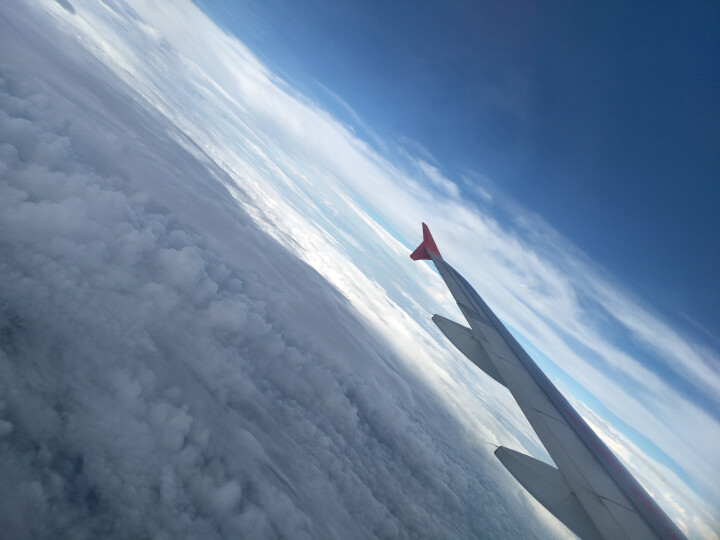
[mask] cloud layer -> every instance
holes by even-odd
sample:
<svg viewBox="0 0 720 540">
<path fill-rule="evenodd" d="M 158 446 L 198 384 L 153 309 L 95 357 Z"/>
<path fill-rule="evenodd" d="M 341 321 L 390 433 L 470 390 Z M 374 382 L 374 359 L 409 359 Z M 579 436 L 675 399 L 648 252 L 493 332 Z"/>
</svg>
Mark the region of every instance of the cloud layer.
<svg viewBox="0 0 720 540">
<path fill-rule="evenodd" d="M 231 178 L 154 111 L 138 106 L 137 94 L 69 40 L 56 48 L 58 36 L 41 13 L 21 5 L 0 22 L 0 49 L 10 52 L 0 59 L 0 392 L 0 522 L 5 538 L 61 537 L 256 538 L 423 538 L 483 536 L 526 537 L 563 530 L 535 517 L 534 508 L 498 467 L 491 453 L 457 421 L 437 395 L 323 277 L 258 228 L 223 184 Z"/>
</svg>

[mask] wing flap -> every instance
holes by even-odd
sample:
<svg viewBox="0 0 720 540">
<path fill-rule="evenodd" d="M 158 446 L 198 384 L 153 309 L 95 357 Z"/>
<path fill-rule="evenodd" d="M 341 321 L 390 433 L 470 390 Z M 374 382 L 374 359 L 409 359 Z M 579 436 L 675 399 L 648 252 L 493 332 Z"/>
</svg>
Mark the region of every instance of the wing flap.
<svg viewBox="0 0 720 540">
<path fill-rule="evenodd" d="M 602 536 L 557 468 L 529 456 L 501 446 L 495 452 L 496 456 L 516 480 L 542 505 L 573 532 L 583 540 L 601 539 Z"/>
<path fill-rule="evenodd" d="M 515 354 L 511 350 L 505 341 L 488 319 L 481 314 L 462 304 L 458 304 L 461 311 L 473 330 L 473 334 L 485 343 L 492 351 L 495 357 L 502 360 L 520 365 Z"/>
<path fill-rule="evenodd" d="M 471 330 L 455 322 L 436 314 L 431 318 L 450 342 L 474 364 L 499 383 L 505 386 L 505 383 L 490 358 L 487 349 L 479 341 L 474 338 Z"/>
</svg>

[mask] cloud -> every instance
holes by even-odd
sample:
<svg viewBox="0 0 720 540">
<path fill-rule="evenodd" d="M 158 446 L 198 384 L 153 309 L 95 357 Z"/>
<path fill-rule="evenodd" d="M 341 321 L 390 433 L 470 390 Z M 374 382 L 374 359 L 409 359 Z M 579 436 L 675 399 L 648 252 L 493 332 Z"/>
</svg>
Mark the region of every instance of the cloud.
<svg viewBox="0 0 720 540">
<path fill-rule="evenodd" d="M 345 276 L 346 296 L 256 225 L 252 218 L 286 241 L 297 235 L 296 249 L 325 248 L 334 239 L 317 228 L 313 237 L 271 219 L 273 198 L 262 207 L 234 184 L 241 172 L 218 164 L 212 145 L 190 138 L 154 109 L 164 97 L 149 103 L 82 49 L 86 45 L 106 63 L 119 59 L 126 75 L 140 72 L 109 43 L 77 45 L 74 26 L 64 27 L 65 38 L 40 9 L 65 17 L 60 8 L 21 6 L 1 10 L 0 41 L 0 63 L 0 397 L 0 520 L 4 537 L 313 538 L 469 537 L 490 531 L 502 537 L 529 537 L 547 528 L 503 475 L 492 457 L 391 344 L 352 308 L 347 296 L 361 295 L 369 279 L 359 271 Z M 273 180 L 284 178 L 265 159 L 276 147 L 243 140 L 247 180 L 271 190 Z M 95 40 L 106 34 L 88 21 L 88 7 L 106 8 L 77 1 L 75 19 Z M 433 355 L 450 356 L 435 345 L 414 357 L 423 366 L 434 367 Z M 317 266 L 332 272 L 332 252 L 317 253 Z M 120 3 L 119 21 L 145 25 Z M 403 329 L 387 310 L 378 310 L 378 318 Z M 381 286 L 366 290 L 380 303 Z M 285 186 L 292 197 L 303 193 Z"/>
<path fill-rule="evenodd" d="M 72 4 L 67 0 L 56 0 L 57 3 L 66 10 L 71 13 L 75 13 L 75 10 Z"/>
<path fill-rule="evenodd" d="M 440 189 L 443 194 L 452 198 L 460 198 L 460 192 L 456 185 L 441 174 L 438 168 L 422 160 L 417 160 L 417 164 L 422 172 L 433 185 Z"/>
</svg>

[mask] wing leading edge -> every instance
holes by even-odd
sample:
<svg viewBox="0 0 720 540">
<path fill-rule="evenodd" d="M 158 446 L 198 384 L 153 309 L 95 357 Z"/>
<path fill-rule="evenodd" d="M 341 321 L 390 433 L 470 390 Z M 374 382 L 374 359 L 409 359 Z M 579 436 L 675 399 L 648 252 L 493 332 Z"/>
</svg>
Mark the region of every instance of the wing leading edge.
<svg viewBox="0 0 720 540">
<path fill-rule="evenodd" d="M 427 225 L 423 223 L 423 241 L 410 257 L 414 260 L 432 260 L 471 328 L 465 327 L 437 315 L 432 318 L 445 336 L 474 364 L 509 390 L 555 463 L 556 468 L 501 446 L 495 454 L 512 475 L 550 512 L 581 538 L 639 538 L 683 539 L 684 535 L 625 468 L 540 369 L 465 279 L 442 258 Z"/>
</svg>

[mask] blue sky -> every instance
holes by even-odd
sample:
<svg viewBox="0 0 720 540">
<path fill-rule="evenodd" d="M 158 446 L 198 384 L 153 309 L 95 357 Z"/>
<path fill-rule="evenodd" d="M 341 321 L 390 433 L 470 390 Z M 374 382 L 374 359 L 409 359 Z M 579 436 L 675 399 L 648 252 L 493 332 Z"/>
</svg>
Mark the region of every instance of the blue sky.
<svg viewBox="0 0 720 540">
<path fill-rule="evenodd" d="M 237 33 L 255 52 L 286 76 L 312 87 L 313 80 L 340 96 L 372 129 L 397 140 L 406 137 L 430 150 L 446 176 L 462 186 L 462 177 L 489 183 L 541 217 L 636 292 L 681 325 L 691 323 L 717 345 L 720 322 L 720 288 L 716 274 L 720 263 L 720 151 L 720 9 L 715 3 L 570 3 L 429 1 L 425 2 L 293 2 L 275 0 L 207 4 L 206 8 L 222 26 Z M 473 198 L 472 190 L 464 189 L 464 197 Z"/>
</svg>

